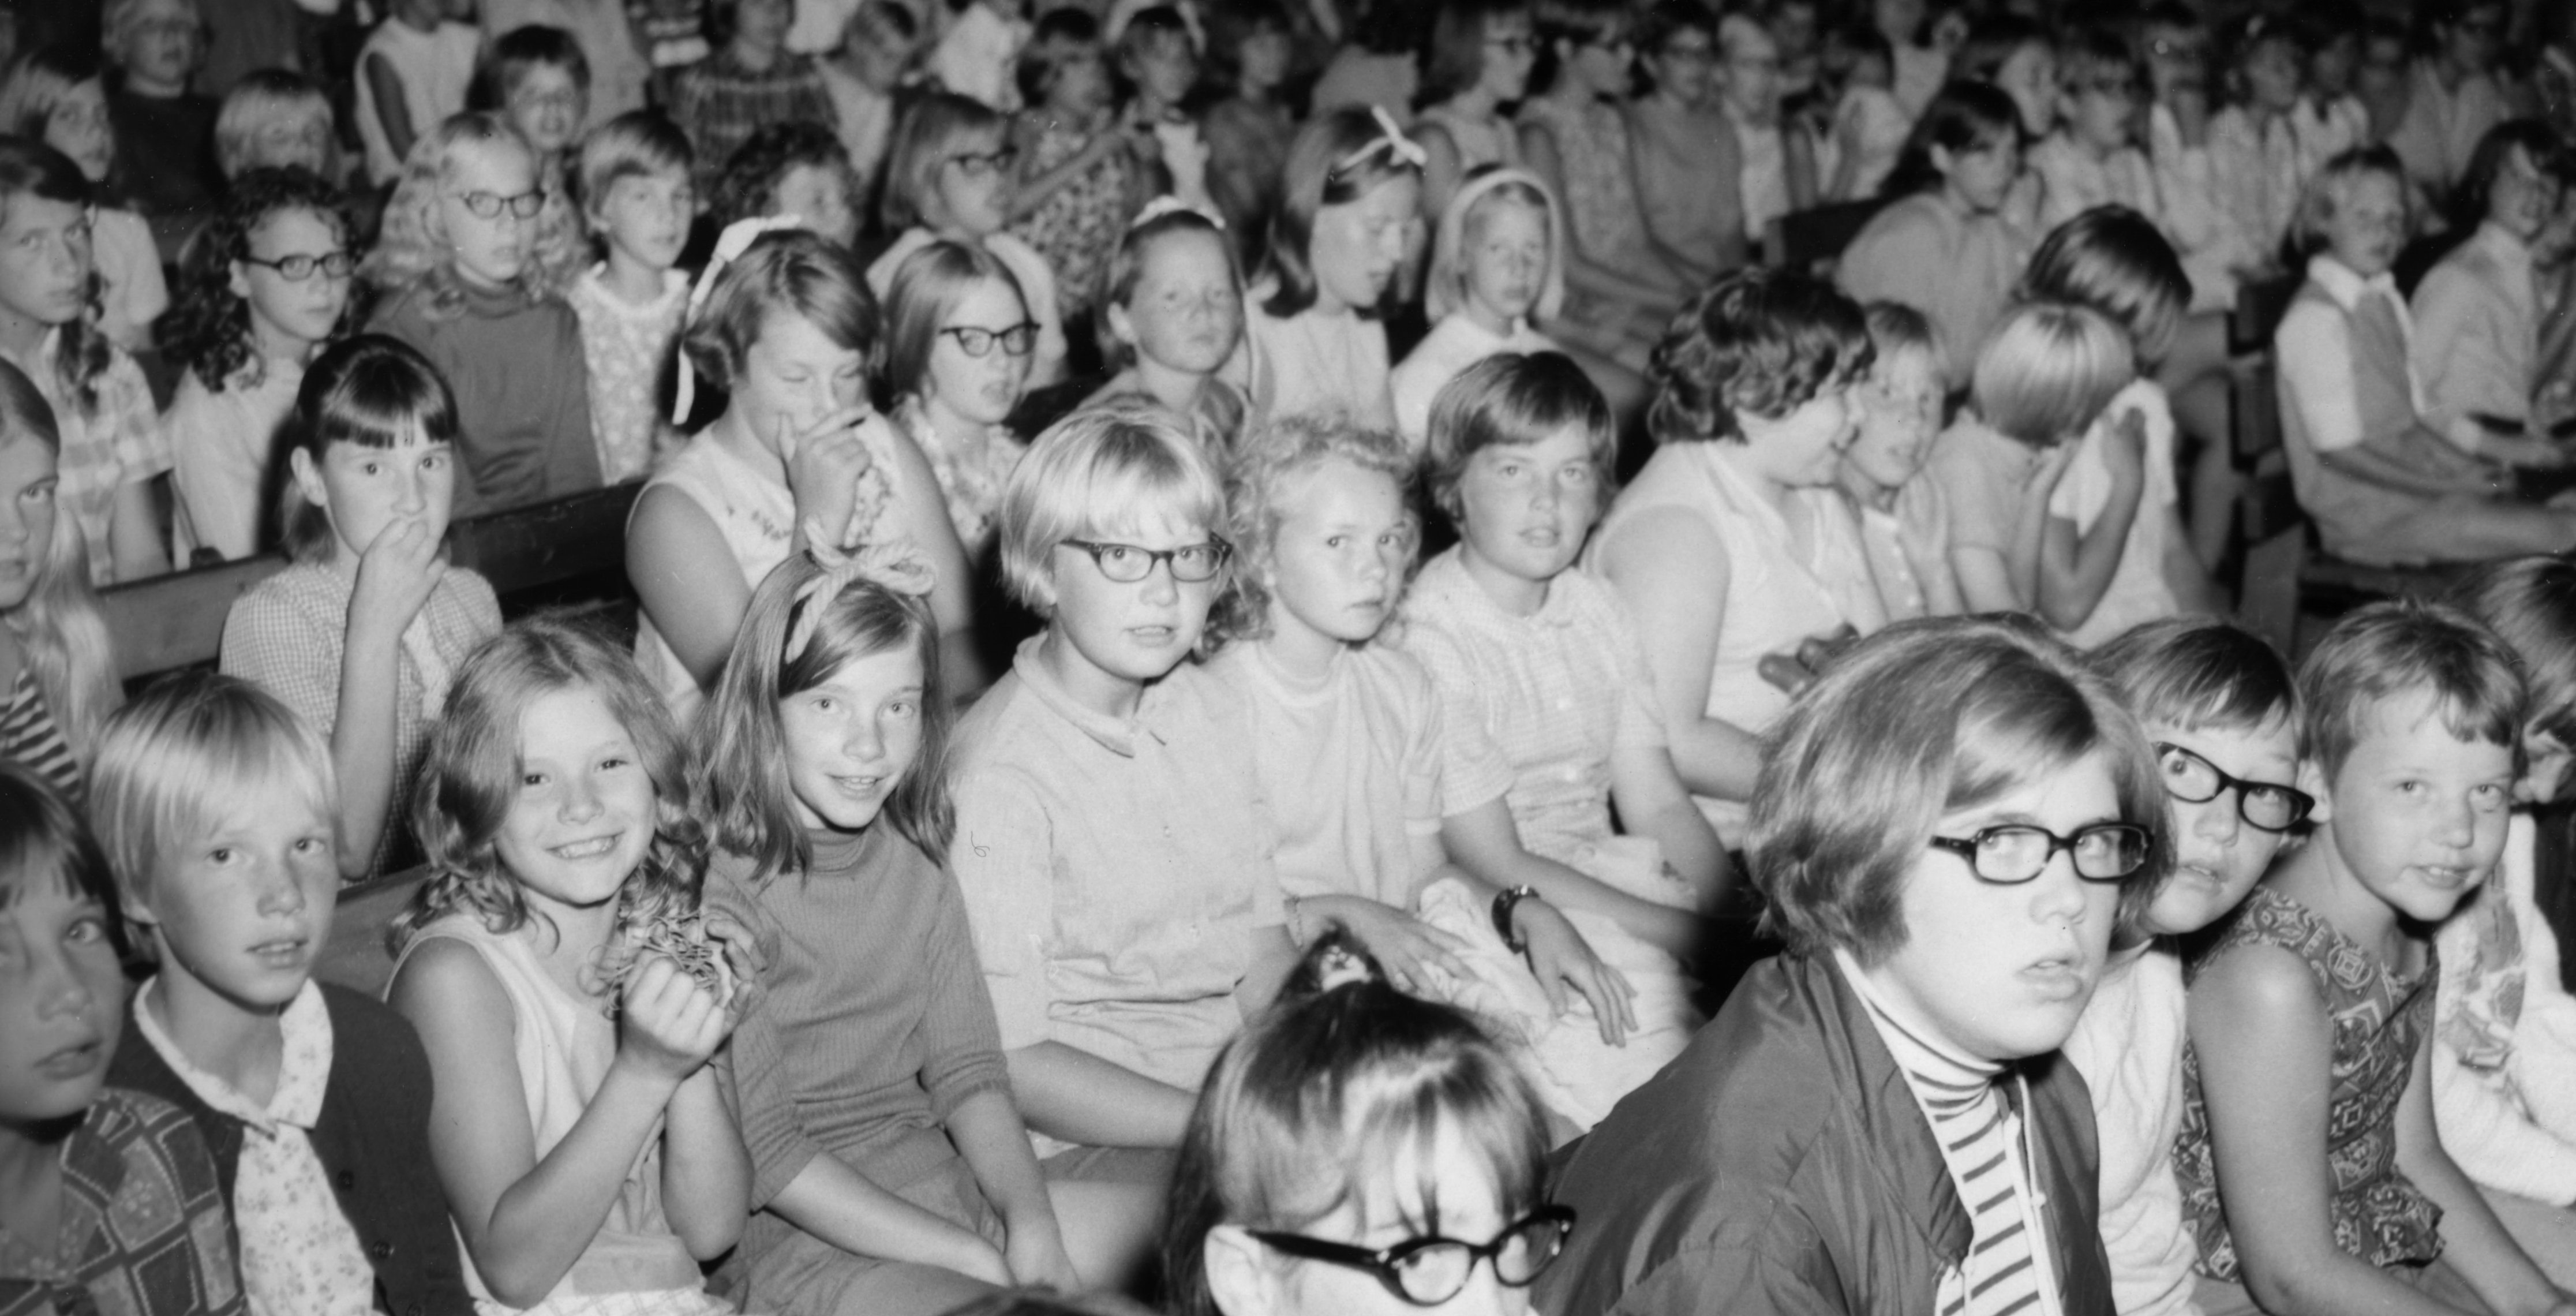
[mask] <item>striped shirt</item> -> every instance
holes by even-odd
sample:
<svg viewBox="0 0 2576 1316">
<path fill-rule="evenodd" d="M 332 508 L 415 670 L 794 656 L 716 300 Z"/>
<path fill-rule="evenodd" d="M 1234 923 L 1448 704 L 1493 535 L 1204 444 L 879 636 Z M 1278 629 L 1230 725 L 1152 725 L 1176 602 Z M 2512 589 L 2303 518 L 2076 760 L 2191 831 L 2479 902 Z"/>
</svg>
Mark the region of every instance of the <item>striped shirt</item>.
<svg viewBox="0 0 2576 1316">
<path fill-rule="evenodd" d="M 0 757 L 33 771 L 59 789 L 75 806 L 84 798 L 83 767 L 58 726 L 31 669 L 23 664 L 0 712 Z"/>
</svg>

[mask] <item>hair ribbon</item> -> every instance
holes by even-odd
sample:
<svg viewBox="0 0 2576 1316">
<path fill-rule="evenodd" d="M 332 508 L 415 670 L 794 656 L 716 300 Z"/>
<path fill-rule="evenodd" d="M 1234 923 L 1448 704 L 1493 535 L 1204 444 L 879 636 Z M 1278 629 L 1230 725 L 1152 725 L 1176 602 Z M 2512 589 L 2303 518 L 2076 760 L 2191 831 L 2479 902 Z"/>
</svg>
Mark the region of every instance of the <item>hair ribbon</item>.
<svg viewBox="0 0 2576 1316">
<path fill-rule="evenodd" d="M 1222 233 L 1227 226 L 1221 216 L 1167 193 L 1156 197 L 1146 203 L 1126 228 L 1131 233 L 1149 223 L 1174 214 L 1190 214 L 1206 221 Z"/>
<path fill-rule="evenodd" d="M 1427 167 L 1427 150 L 1406 135 L 1399 124 L 1383 106 L 1371 105 L 1371 113 L 1380 130 L 1378 135 L 1334 164 L 1332 174 L 1342 174 L 1382 154 L 1391 155 L 1397 162 L 1411 165 L 1417 169 Z"/>
<path fill-rule="evenodd" d="M 937 573 L 909 536 L 901 536 L 852 550 L 839 549 L 822 533 L 820 524 L 809 518 L 803 525 L 811 558 L 820 570 L 797 590 L 790 606 L 794 618 L 782 656 L 800 655 L 811 642 L 823 611 L 851 584 L 863 581 L 899 595 L 922 598 L 933 590 Z"/>
<path fill-rule="evenodd" d="M 682 322 L 683 333 L 693 323 L 709 298 L 722 269 L 741 256 L 756 239 L 769 232 L 804 229 L 807 225 L 801 215 L 788 214 L 740 219 L 727 226 L 721 233 L 708 262 L 691 291 Z M 679 356 L 672 425 L 684 423 L 695 402 L 695 371 L 688 351 L 683 347 Z"/>
</svg>

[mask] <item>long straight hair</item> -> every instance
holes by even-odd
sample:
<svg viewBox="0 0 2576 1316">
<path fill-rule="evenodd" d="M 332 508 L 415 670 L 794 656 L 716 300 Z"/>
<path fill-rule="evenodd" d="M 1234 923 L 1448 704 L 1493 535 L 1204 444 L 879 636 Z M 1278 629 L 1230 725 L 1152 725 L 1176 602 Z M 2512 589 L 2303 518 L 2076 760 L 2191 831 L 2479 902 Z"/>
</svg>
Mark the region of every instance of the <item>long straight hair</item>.
<svg viewBox="0 0 2576 1316">
<path fill-rule="evenodd" d="M 85 541 L 76 517 L 58 507 L 50 540 L 25 600 L 0 616 L 24 651 L 42 697 L 75 757 L 86 766 L 99 728 L 123 700 L 110 635 L 91 584 Z M 35 441 L 59 460 L 61 441 L 55 415 L 31 380 L 15 367 L 0 361 L 0 445 Z"/>
<path fill-rule="evenodd" d="M 1264 311 L 1282 319 L 1298 315 L 1316 303 L 1317 283 L 1309 252 L 1316 217 L 1323 208 L 1357 202 L 1380 184 L 1402 176 L 1420 177 L 1420 169 L 1387 149 L 1358 154 L 1382 137 L 1383 131 L 1368 108 L 1345 106 L 1315 116 L 1293 137 L 1282 173 L 1282 193 L 1270 221 L 1269 250 L 1265 271 L 1277 288 L 1263 304 Z"/>
<path fill-rule="evenodd" d="M 72 401 L 84 419 L 94 416 L 98 399 L 97 384 L 112 363 L 114 348 L 99 325 L 103 310 L 103 284 L 93 263 L 84 291 L 82 310 L 72 319 L 59 325 L 58 341 L 50 362 L 60 394 Z M 36 140 L 0 135 L 0 213 L 24 195 L 87 209 L 95 203 L 96 192 L 75 163 L 55 149 Z"/>
</svg>

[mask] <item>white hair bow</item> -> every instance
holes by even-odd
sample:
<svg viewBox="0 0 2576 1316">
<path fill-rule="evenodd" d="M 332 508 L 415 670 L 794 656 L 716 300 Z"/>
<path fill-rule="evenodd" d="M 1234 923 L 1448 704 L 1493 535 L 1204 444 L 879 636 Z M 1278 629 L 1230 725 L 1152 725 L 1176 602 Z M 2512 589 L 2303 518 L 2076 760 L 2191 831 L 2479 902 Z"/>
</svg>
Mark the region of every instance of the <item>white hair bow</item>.
<svg viewBox="0 0 2576 1316">
<path fill-rule="evenodd" d="M 1427 165 L 1427 153 L 1423 147 L 1408 137 L 1390 113 L 1382 106 L 1372 105 L 1371 112 L 1380 130 L 1379 135 L 1344 157 L 1333 166 L 1334 175 L 1346 172 L 1381 154 L 1390 154 L 1399 162 L 1421 168 Z"/>
<path fill-rule="evenodd" d="M 683 333 L 694 322 L 707 301 L 722 270 L 746 251 L 753 241 L 768 232 L 803 229 L 808 226 L 800 214 L 739 219 L 722 230 L 709 261 L 692 290 L 683 319 Z M 680 351 L 672 424 L 683 424 L 695 402 L 695 371 L 685 347 Z"/>
</svg>

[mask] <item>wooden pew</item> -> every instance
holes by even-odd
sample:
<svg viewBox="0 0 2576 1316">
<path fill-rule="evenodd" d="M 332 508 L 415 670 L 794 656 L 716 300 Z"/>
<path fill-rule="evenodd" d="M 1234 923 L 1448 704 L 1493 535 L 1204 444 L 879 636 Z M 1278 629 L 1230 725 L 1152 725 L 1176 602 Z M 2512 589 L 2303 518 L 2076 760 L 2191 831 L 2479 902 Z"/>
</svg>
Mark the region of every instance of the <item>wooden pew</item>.
<svg viewBox="0 0 2576 1316">
<path fill-rule="evenodd" d="M 1887 203 L 1884 199 L 1872 198 L 1857 201 L 1822 204 L 1772 220 L 1766 227 L 1762 243 L 1763 259 L 1767 265 L 1816 273 L 1830 266 Z"/>
</svg>

